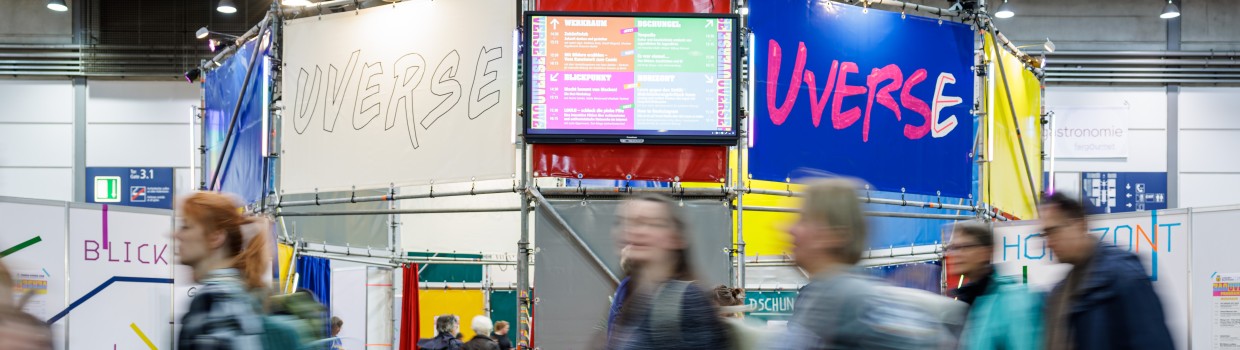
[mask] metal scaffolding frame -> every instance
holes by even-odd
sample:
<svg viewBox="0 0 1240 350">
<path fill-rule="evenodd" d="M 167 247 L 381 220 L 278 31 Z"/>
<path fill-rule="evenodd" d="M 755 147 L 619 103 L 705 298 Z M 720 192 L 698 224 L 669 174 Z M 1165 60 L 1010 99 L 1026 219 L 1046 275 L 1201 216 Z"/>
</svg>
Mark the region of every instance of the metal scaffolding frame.
<svg viewBox="0 0 1240 350">
<path fill-rule="evenodd" d="M 516 266 L 517 280 L 514 286 L 495 286 L 490 283 L 424 283 L 422 289 L 518 290 L 518 344 L 528 345 L 531 325 L 526 317 L 533 303 L 530 273 L 534 251 L 531 246 L 531 211 L 542 213 L 606 276 L 615 284 L 619 280 L 550 203 L 547 198 L 623 197 L 638 194 L 660 194 L 682 198 L 719 198 L 728 202 L 734 211 L 736 232 L 732 246 L 728 251 L 731 258 L 733 286 L 745 287 L 746 267 L 793 266 L 790 260 L 771 261 L 747 258 L 744 224 L 745 211 L 793 213 L 793 208 L 745 205 L 746 195 L 798 197 L 803 194 L 790 189 L 783 191 L 751 188 L 748 182 L 748 119 L 753 107 L 748 105 L 753 93 L 751 76 L 742 73 L 743 78 L 738 84 L 747 97 L 738 102 L 741 109 L 737 141 L 733 146 L 738 152 L 736 173 L 729 171 L 724 182 L 717 188 L 686 188 L 677 183 L 669 188 L 602 187 L 537 187 L 531 172 L 530 147 L 519 130 L 516 140 L 521 168 L 510 186 L 479 189 L 436 191 L 434 185 L 425 193 L 398 194 L 393 184 L 386 195 L 358 197 L 354 191 L 348 198 L 321 199 L 316 192 L 314 200 L 282 200 L 277 173 L 268 173 L 269 177 L 276 178 L 275 188 L 268 189 L 263 207 L 255 210 L 277 217 L 387 215 L 390 227 L 388 231 L 390 250 L 376 252 L 368 248 L 361 254 L 346 246 L 344 253 L 330 250 L 325 241 L 317 251 L 309 246 L 316 243 L 296 239 L 286 233 L 280 241 L 294 246 L 290 268 L 295 271 L 297 257 L 302 255 L 395 268 L 405 264 L 442 265 Z M 520 212 L 520 233 L 515 261 L 490 259 L 471 259 L 405 256 L 400 246 L 400 214 L 490 213 L 488 212 Z M 945 213 L 914 213 L 879 211 L 866 212 L 869 216 L 948 220 L 1007 220 L 1000 210 L 984 202 L 944 203 L 942 196 L 933 201 L 921 201 L 871 197 L 867 191 L 859 200 L 871 204 L 941 210 Z M 521 199 L 513 207 L 397 209 L 395 201 L 505 194 L 517 194 Z M 986 18 L 954 9 L 943 9 L 891 0 L 835 0 L 844 3 L 854 4 L 894 6 L 900 9 L 927 12 L 943 17 L 976 21 L 992 32 L 1000 47 L 1015 51 L 1019 57 L 1024 57 Z M 907 253 L 897 251 L 905 248 L 889 247 L 884 255 L 873 249 L 866 257 L 894 264 L 938 260 L 943 256 L 941 243 L 936 243 L 930 252 L 926 246 L 909 247 Z M 367 202 L 388 202 L 388 210 L 286 211 L 291 208 Z M 242 41 L 257 37 L 269 26 L 283 25 L 282 11 L 273 13 L 237 40 Z M 732 13 L 742 14 L 738 30 L 746 39 L 749 33 L 747 0 L 733 0 Z M 279 94 L 271 94 L 272 130 L 279 129 Z M 232 54 L 237 46 L 232 46 L 205 63 L 203 68 L 217 68 L 220 61 Z M 532 6 L 530 0 L 516 0 L 519 20 Z M 296 273 L 291 273 L 282 290 L 291 291 L 295 283 Z M 279 149 L 271 149 L 265 158 L 278 162 Z M 273 65 L 272 80 L 279 76 L 282 65 Z M 525 113 L 518 104 L 514 117 L 523 118 Z M 743 39 L 739 49 L 747 51 L 749 43 Z M 518 90 L 522 88 L 517 78 Z"/>
</svg>

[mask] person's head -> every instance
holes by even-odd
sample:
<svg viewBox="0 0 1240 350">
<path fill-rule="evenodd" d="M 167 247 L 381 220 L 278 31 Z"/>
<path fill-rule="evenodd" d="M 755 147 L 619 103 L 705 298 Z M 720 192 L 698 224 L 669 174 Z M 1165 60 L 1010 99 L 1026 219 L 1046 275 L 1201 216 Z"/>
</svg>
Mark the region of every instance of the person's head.
<svg viewBox="0 0 1240 350">
<path fill-rule="evenodd" d="M 446 334 L 450 336 L 456 336 L 459 331 L 459 322 L 456 315 L 448 314 L 439 316 L 436 321 L 436 331 L 440 334 Z"/>
<path fill-rule="evenodd" d="M 11 306 L 14 301 L 13 293 L 15 286 L 11 273 L 3 263 L 3 261 L 0 261 L 0 309 L 4 309 L 6 307 Z"/>
<path fill-rule="evenodd" d="M 488 317 L 480 315 L 474 317 L 471 323 L 471 328 L 477 335 L 482 336 L 489 336 L 492 332 L 492 320 Z"/>
<path fill-rule="evenodd" d="M 866 218 L 857 193 L 858 187 L 855 181 L 844 179 L 825 179 L 814 181 L 807 186 L 802 200 L 799 218 L 789 229 L 793 244 L 792 251 L 794 260 L 797 265 L 811 273 L 816 273 L 826 267 L 837 264 L 853 265 L 860 261 L 863 253 L 868 247 Z"/>
<path fill-rule="evenodd" d="M 739 288 L 732 288 L 725 285 L 719 285 L 713 289 L 712 293 L 713 301 L 719 306 L 735 306 L 744 304 L 744 291 Z"/>
<path fill-rule="evenodd" d="M 338 336 L 342 328 L 343 324 L 343 320 L 339 317 L 333 316 L 331 319 L 331 336 L 334 337 Z"/>
<path fill-rule="evenodd" d="M 686 234 L 687 226 L 685 219 L 680 214 L 678 205 L 666 197 L 653 195 L 643 195 L 625 201 L 618 210 L 614 232 L 622 248 L 625 263 L 634 270 L 629 273 L 636 273 L 644 268 L 652 266 L 663 266 L 672 268 L 672 279 L 691 280 L 691 270 L 688 250 L 689 244 Z"/>
<path fill-rule="evenodd" d="M 994 252 L 993 247 L 994 240 L 993 233 L 989 226 L 984 223 L 975 221 L 956 223 L 950 242 L 946 248 L 947 261 L 954 274 L 972 275 L 986 270 L 991 263 Z"/>
<path fill-rule="evenodd" d="M 212 269 L 230 267 L 239 270 L 248 287 L 254 289 L 265 287 L 269 277 L 267 272 L 270 267 L 266 229 L 262 219 L 242 215 L 240 203 L 228 196 L 212 192 L 198 192 L 185 197 L 178 209 L 182 218 L 181 225 L 174 235 L 179 262 L 194 269 L 195 276 L 201 277 Z"/>
<path fill-rule="evenodd" d="M 1060 193 L 1055 193 L 1043 200 L 1039 207 L 1039 213 L 1042 220 L 1046 243 L 1060 261 L 1073 264 L 1086 260 L 1092 253 L 1098 241 L 1088 234 L 1085 210 L 1081 203 Z"/>
<path fill-rule="evenodd" d="M 502 336 L 507 334 L 509 330 L 509 323 L 506 321 L 497 321 L 494 326 L 494 333 Z"/>
</svg>

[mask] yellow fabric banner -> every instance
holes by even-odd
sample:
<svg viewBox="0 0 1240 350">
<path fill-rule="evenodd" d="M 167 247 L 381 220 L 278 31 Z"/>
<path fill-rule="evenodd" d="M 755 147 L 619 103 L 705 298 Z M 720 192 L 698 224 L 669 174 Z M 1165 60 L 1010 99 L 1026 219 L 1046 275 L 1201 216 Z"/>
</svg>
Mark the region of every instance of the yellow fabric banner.
<svg viewBox="0 0 1240 350">
<path fill-rule="evenodd" d="M 1023 65 L 1017 57 L 1002 49 L 997 50 L 1002 59 L 997 59 L 989 34 L 986 34 L 984 46 L 989 63 L 985 94 L 987 114 L 982 123 L 982 143 L 986 148 L 980 152 L 990 161 L 983 166 L 980 189 L 982 200 L 1021 219 L 1034 219 L 1036 215 L 1036 197 L 1042 194 L 1042 136 L 1040 119 L 1041 109 L 1041 85 L 1035 75 Z M 1012 102 L 1009 106 L 1005 82 L 1010 86 Z M 1024 151 L 1029 168 L 1026 172 L 1026 162 L 1021 153 L 1021 140 L 1024 144 Z M 1002 72 L 999 66 L 1000 62 L 1004 65 Z M 1016 111 L 1013 119 L 1012 106 Z"/>
<path fill-rule="evenodd" d="M 418 291 L 420 321 L 419 334 L 421 338 L 430 338 L 434 336 L 435 330 L 435 318 L 438 316 L 451 314 L 459 317 L 464 341 L 469 341 L 475 334 L 471 328 L 471 323 L 474 317 L 480 315 L 485 315 L 484 298 L 482 290 L 441 290 L 426 289 Z"/>
<path fill-rule="evenodd" d="M 278 244 L 277 251 L 277 259 L 279 271 L 278 280 L 279 285 L 274 289 L 284 292 L 289 292 L 284 290 L 283 290 L 288 283 L 289 271 L 291 265 L 294 247 L 283 244 Z"/>
</svg>

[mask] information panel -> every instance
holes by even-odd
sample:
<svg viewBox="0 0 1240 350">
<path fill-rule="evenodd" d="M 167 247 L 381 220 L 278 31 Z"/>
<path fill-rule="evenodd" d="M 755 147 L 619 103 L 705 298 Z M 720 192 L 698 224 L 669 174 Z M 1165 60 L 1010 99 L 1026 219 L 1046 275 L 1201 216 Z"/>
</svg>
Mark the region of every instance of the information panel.
<svg viewBox="0 0 1240 350">
<path fill-rule="evenodd" d="M 706 17 L 619 17 L 615 15 L 578 15 L 535 13 L 528 18 L 530 48 L 529 52 L 528 99 L 527 138 L 536 141 L 590 141 L 645 143 L 649 141 L 723 143 L 732 143 L 736 135 L 735 96 L 736 18 L 717 15 Z"/>
<path fill-rule="evenodd" d="M 86 172 L 86 198 L 88 203 L 110 204 L 161 209 L 172 209 L 174 198 L 174 168 L 139 168 L 87 167 Z"/>
</svg>

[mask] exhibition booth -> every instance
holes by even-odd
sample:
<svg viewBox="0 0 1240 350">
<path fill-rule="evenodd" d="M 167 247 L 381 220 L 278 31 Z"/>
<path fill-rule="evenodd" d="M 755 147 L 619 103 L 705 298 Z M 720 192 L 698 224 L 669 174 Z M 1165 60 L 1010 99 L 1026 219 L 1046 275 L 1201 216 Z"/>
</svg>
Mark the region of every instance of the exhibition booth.
<svg viewBox="0 0 1240 350">
<path fill-rule="evenodd" d="M 509 337 L 523 348 L 581 349 L 603 329 L 610 297 L 623 275 L 611 230 L 617 205 L 628 195 L 651 193 L 673 197 L 690 220 L 693 254 L 704 284 L 743 287 L 754 318 L 776 326 L 788 319 L 807 276 L 792 263 L 783 228 L 794 220 L 802 181 L 822 176 L 863 179 L 862 197 L 873 228 L 863 266 L 898 285 L 940 293 L 966 282 L 942 264 L 947 228 L 961 220 L 995 222 L 997 258 L 1004 270 L 1036 286 L 1050 286 L 1064 274 L 1040 239 L 1036 202 L 1045 192 L 1043 133 L 1050 121 L 1043 107 L 1042 62 L 1009 43 L 980 9 L 942 9 L 894 1 L 660 1 L 604 5 L 589 1 L 414 0 L 361 8 L 352 1 L 325 1 L 309 7 L 274 6 L 264 19 L 200 67 L 202 92 L 200 188 L 235 194 L 250 213 L 271 218 L 277 247 L 272 286 L 281 293 L 306 288 L 347 324 L 340 336 L 347 349 L 391 349 L 434 333 L 434 316 L 485 316 L 514 325 Z M 143 176 L 116 175 L 115 182 L 95 182 L 94 192 L 120 190 L 118 198 L 86 204 L 0 197 L 0 221 L 28 225 L 0 238 L 1 255 L 33 298 L 28 310 L 65 334 L 57 348 L 106 343 L 121 348 L 172 348 L 178 319 L 196 286 L 173 260 L 175 211 L 134 207 Z M 1240 218 L 1240 208 L 1216 207 L 1099 215 L 1092 218 L 1100 238 L 1144 256 L 1179 346 L 1208 343 L 1219 327 L 1208 310 L 1226 305 L 1214 284 L 1238 276 L 1223 267 L 1228 218 Z"/>
</svg>

